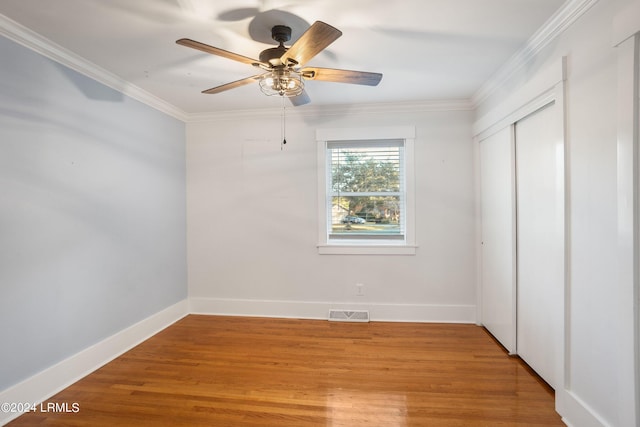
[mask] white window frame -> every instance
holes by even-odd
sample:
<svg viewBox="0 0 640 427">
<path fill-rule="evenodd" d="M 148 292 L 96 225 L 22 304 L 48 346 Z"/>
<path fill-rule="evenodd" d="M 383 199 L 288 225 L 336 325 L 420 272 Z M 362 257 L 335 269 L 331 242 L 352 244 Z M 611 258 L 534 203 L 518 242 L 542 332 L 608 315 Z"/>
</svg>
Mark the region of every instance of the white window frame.
<svg viewBox="0 0 640 427">
<path fill-rule="evenodd" d="M 318 252 L 322 255 L 334 255 L 338 254 L 355 255 L 415 255 L 416 251 L 415 234 L 415 191 L 414 150 L 415 126 L 397 126 L 390 127 L 345 128 L 337 129 L 320 129 L 316 130 L 317 150 L 318 192 Z M 334 141 L 348 141 L 385 140 L 404 140 L 404 153 L 405 189 L 404 200 L 405 238 L 401 240 L 385 239 L 330 239 L 329 232 L 331 219 L 329 214 L 330 210 L 331 198 L 327 190 L 330 170 L 327 153 L 328 143 Z"/>
</svg>

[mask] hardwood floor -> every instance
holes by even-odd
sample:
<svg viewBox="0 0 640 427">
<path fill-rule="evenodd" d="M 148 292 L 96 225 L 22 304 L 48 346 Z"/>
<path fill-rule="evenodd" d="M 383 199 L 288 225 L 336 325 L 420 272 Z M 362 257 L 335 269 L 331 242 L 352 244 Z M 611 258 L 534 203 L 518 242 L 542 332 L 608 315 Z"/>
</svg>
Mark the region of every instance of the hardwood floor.
<svg viewBox="0 0 640 427">
<path fill-rule="evenodd" d="M 14 420 L 9 426 L 265 426 L 427 426 L 431 427 L 564 426 L 554 409 L 553 391 L 518 358 L 510 358 L 485 330 L 474 325 L 407 323 L 338 323 L 323 321 L 190 315 L 43 403 L 46 412 L 30 412 Z"/>
</svg>

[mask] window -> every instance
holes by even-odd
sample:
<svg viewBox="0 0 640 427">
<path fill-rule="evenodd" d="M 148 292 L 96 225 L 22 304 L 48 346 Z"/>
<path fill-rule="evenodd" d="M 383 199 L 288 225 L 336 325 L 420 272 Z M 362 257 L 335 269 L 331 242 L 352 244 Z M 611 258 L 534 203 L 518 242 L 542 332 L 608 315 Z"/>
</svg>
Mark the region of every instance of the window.
<svg viewBox="0 0 640 427">
<path fill-rule="evenodd" d="M 414 128 L 318 130 L 319 188 L 319 234 L 319 253 L 324 254 L 415 254 L 413 234 L 413 146 Z"/>
<path fill-rule="evenodd" d="M 327 163 L 330 167 L 327 179 L 327 207 L 330 211 L 330 217 L 328 234 L 330 239 L 374 239 L 379 240 L 404 239 L 404 144 L 404 140 L 382 140 L 366 141 L 332 141 L 327 143 Z"/>
</svg>

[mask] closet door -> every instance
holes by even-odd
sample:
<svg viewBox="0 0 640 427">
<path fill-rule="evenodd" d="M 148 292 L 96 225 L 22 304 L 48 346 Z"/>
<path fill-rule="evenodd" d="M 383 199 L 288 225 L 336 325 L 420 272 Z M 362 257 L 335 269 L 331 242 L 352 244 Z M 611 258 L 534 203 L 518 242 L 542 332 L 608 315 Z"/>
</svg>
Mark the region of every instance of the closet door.
<svg viewBox="0 0 640 427">
<path fill-rule="evenodd" d="M 564 167 L 562 135 L 558 123 L 557 106 L 552 103 L 515 123 L 517 226 L 517 353 L 547 382 L 554 388 L 559 384 L 557 374 L 561 371 L 559 358 L 563 317 L 564 269 Z"/>
<path fill-rule="evenodd" d="M 516 345 L 515 306 L 515 210 L 514 187 L 514 160 L 512 126 L 508 127 L 480 142 L 481 214 L 482 218 L 481 275 L 481 311 L 482 323 L 510 353 L 514 353 Z"/>
</svg>

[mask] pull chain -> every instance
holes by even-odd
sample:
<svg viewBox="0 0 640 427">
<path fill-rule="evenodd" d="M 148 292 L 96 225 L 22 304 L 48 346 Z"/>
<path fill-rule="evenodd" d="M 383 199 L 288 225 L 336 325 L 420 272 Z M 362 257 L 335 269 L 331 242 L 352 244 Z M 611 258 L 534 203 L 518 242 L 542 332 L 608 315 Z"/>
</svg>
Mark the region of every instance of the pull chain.
<svg viewBox="0 0 640 427">
<path fill-rule="evenodd" d="M 281 147 L 281 151 L 283 150 L 283 146 L 287 143 L 286 138 L 286 112 L 285 101 L 284 96 L 281 96 L 282 100 L 282 106 L 281 127 L 281 134 L 282 138 Z"/>
</svg>

